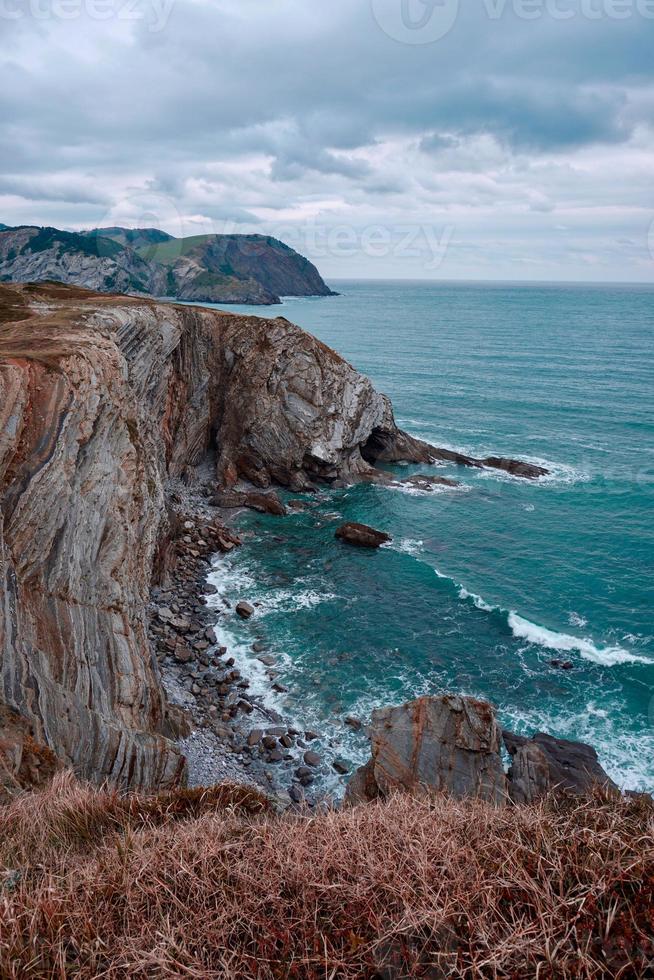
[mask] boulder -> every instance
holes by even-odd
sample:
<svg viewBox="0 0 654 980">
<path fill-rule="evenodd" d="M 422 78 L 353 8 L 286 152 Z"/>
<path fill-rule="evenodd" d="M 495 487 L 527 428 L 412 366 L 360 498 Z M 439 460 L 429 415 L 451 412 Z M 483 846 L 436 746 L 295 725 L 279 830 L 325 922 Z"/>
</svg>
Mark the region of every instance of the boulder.
<svg viewBox="0 0 654 980">
<path fill-rule="evenodd" d="M 348 785 L 346 800 L 351 803 L 388 796 L 397 790 L 417 794 L 432 790 L 446 790 L 457 798 L 476 796 L 500 805 L 506 800 L 507 787 L 500 754 L 501 732 L 490 705 L 472 698 L 446 695 L 439 697 L 424 697 L 398 707 L 373 711 L 371 726 L 372 760 L 358 771 Z"/>
<path fill-rule="evenodd" d="M 250 619 L 254 614 L 255 610 L 253 606 L 247 602 L 242 601 L 237 604 L 236 609 L 237 615 L 243 619 Z"/>
<path fill-rule="evenodd" d="M 366 525 L 354 522 L 349 522 L 339 527 L 334 537 L 351 545 L 368 548 L 378 548 L 383 544 L 392 540 L 391 536 L 384 532 L 375 529 Z"/>
<path fill-rule="evenodd" d="M 618 791 L 616 786 L 600 765 L 596 751 L 584 743 L 562 740 L 539 732 L 531 740 L 505 731 L 503 735 L 505 744 L 512 758 L 512 765 L 509 771 L 509 790 L 511 798 L 518 803 L 530 802 L 554 790 L 580 795 L 587 794 L 596 784 Z"/>
<path fill-rule="evenodd" d="M 243 507 L 263 513 L 279 516 L 286 516 L 287 510 L 277 494 L 271 491 L 265 493 L 257 492 L 230 490 L 221 490 L 214 495 L 211 501 L 213 506 L 229 509 L 235 509 Z"/>
</svg>

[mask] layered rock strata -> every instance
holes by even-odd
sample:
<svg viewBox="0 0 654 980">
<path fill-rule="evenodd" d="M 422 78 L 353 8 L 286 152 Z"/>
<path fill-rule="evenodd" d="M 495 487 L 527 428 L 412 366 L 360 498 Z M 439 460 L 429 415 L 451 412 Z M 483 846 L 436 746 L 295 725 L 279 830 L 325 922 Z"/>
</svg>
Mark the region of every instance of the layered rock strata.
<svg viewBox="0 0 654 980">
<path fill-rule="evenodd" d="M 600 766 L 596 752 L 587 745 L 538 734 L 532 740 L 501 731 L 492 708 L 488 703 L 468 697 L 444 695 L 439 697 L 424 697 L 401 706 L 374 711 L 370 731 L 372 755 L 370 760 L 354 774 L 347 788 L 346 799 L 351 804 L 374 801 L 398 791 L 418 795 L 433 791 L 446 791 L 456 798 L 477 797 L 502 805 L 510 800 L 517 803 L 532 802 L 552 791 L 581 795 L 598 785 L 613 791 L 618 789 Z M 505 775 L 501 754 L 503 740 L 514 761 Z"/>
<path fill-rule="evenodd" d="M 133 787 L 168 785 L 184 777 L 184 761 L 170 736 L 175 734 L 147 633 L 147 604 L 153 573 L 166 558 L 171 528 L 170 483 L 193 478 L 194 468 L 215 452 L 217 482 L 229 488 L 245 478 L 266 489 L 273 483 L 304 490 L 315 482 L 375 478 L 371 438 L 382 438 L 388 455 L 424 462 L 426 449 L 396 428 L 389 400 L 333 351 L 282 318 L 270 321 L 123 297 L 109 297 L 59 285 L 0 286 L 0 702 L 21 718 L 31 739 L 83 776 Z"/>
</svg>

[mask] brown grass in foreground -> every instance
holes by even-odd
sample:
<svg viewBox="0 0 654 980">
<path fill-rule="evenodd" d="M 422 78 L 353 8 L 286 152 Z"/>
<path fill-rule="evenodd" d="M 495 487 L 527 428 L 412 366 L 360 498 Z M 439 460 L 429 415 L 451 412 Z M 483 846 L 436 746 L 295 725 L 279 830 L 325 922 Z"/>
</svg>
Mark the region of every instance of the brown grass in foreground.
<svg viewBox="0 0 654 980">
<path fill-rule="evenodd" d="M 149 798 L 127 798 L 81 786 L 63 774 L 45 792 L 22 796 L 0 811 L 0 977 L 5 978 L 67 977 L 232 978 L 489 977 L 654 977 L 654 854 L 652 805 L 643 800 L 548 800 L 539 805 L 498 809 L 477 801 L 457 802 L 441 796 L 422 802 L 399 797 L 384 803 L 312 816 L 275 816 L 257 794 L 238 786 Z"/>
</svg>

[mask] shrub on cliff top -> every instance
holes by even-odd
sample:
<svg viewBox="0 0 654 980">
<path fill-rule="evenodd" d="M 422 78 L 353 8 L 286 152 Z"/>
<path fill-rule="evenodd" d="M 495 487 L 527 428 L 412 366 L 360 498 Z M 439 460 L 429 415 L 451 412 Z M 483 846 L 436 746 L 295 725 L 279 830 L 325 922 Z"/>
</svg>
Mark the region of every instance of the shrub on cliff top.
<svg viewBox="0 0 654 980">
<path fill-rule="evenodd" d="M 441 796 L 419 801 L 400 796 L 383 803 L 317 815 L 275 816 L 257 793 L 228 786 L 203 793 L 128 798 L 79 786 L 61 775 L 46 792 L 20 797 L 0 812 L 0 975 L 4 978 L 61 977 L 311 978 L 410 977 L 644 977 L 653 975 L 654 809 L 646 801 L 596 797 L 586 800 L 547 800 L 538 805 L 498 809 L 477 801 L 458 802 Z"/>
</svg>

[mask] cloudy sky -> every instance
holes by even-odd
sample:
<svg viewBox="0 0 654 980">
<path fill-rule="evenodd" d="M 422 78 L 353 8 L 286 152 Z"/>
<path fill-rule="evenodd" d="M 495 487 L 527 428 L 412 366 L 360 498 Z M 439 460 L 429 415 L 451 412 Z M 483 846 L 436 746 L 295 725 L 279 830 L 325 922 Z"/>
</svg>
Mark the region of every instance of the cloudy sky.
<svg viewBox="0 0 654 980">
<path fill-rule="evenodd" d="M 626 280 L 654 282 L 654 0 L 186 0 L 0 0 L 0 222 L 54 225 L 71 229 L 111 224 L 156 225 L 176 235 L 228 231 L 272 233 L 312 257 L 326 277 Z"/>
</svg>

